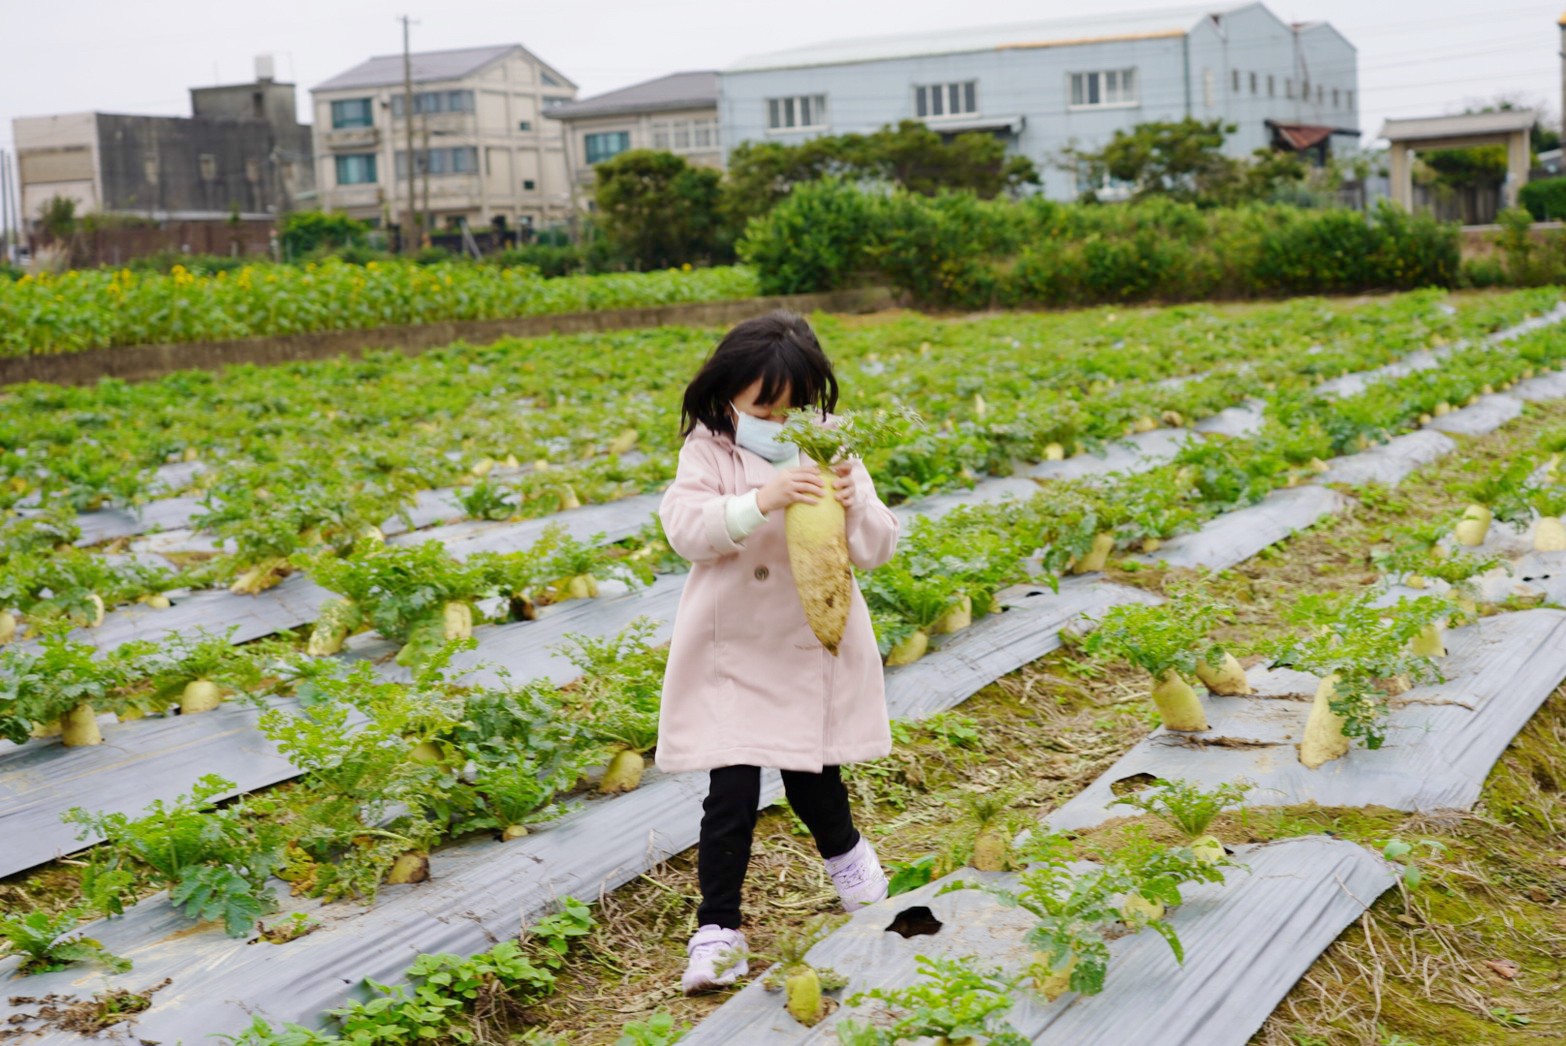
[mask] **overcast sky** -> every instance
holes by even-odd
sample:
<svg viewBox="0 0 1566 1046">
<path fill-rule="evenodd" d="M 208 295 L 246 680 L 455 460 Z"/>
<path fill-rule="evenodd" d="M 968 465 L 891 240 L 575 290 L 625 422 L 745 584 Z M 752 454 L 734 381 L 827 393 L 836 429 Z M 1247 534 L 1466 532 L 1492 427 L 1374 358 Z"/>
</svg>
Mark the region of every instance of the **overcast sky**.
<svg viewBox="0 0 1566 1046">
<path fill-rule="evenodd" d="M 274 54 L 278 78 L 298 83 L 302 118 L 307 118 L 308 88 L 374 55 L 401 51 L 400 13 L 413 15 L 412 48 L 420 50 L 519 42 L 577 82 L 582 98 L 672 71 L 723 67 L 742 56 L 840 38 L 1043 19 L 1080 13 L 1089 5 L 1105 12 L 1191 6 L 1193 0 L 1092 0 L 1067 3 L 1032 0 L 802 0 L 558 0 L 547 4 L 506 0 L 276 0 L 244 4 L 218 0 L 0 0 L 0 149 L 11 150 L 12 117 L 84 111 L 189 115 L 188 87 L 251 80 L 255 54 Z M 1443 114 L 1505 94 L 1546 108 L 1552 123 L 1559 119 L 1561 84 L 1558 20 L 1566 0 L 1274 0 L 1270 10 L 1287 21 L 1327 20 L 1359 49 L 1360 128 L 1373 138 L 1387 116 Z"/>
</svg>

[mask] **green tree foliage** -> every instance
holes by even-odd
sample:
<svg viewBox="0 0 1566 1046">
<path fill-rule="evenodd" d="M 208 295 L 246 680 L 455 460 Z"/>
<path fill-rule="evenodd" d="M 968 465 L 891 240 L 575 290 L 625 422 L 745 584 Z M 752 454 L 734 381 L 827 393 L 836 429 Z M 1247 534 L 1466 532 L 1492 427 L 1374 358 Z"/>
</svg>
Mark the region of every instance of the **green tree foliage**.
<svg viewBox="0 0 1566 1046">
<path fill-rule="evenodd" d="M 1237 128 L 1218 119 L 1204 123 L 1188 116 L 1180 121 L 1158 121 L 1139 124 L 1129 130 L 1117 130 L 1108 144 L 1097 150 L 1065 149 L 1065 164 L 1096 185 L 1106 177 L 1131 185 L 1133 200 L 1161 196 L 1206 206 L 1227 205 L 1267 198 L 1282 186 L 1298 183 L 1306 176 L 1305 164 L 1295 155 L 1259 149 L 1250 161 L 1225 155 L 1222 151 L 1226 136 Z"/>
<path fill-rule="evenodd" d="M 76 231 L 77 225 L 76 203 L 74 199 L 54 194 L 41 206 L 39 215 L 43 231 L 52 239 L 65 239 Z"/>
<path fill-rule="evenodd" d="M 1523 186 L 1519 193 L 1519 204 L 1529 212 L 1534 220 L 1542 221 L 1566 219 L 1566 176 L 1536 180 Z"/>
<path fill-rule="evenodd" d="M 668 268 L 685 263 L 726 260 L 729 248 L 721 232 L 718 209 L 721 175 L 715 170 L 690 165 L 686 160 L 669 152 L 633 149 L 595 166 L 597 181 L 595 199 L 608 240 L 638 269 Z"/>
<path fill-rule="evenodd" d="M 1419 159 L 1434 172 L 1438 181 L 1455 189 L 1471 189 L 1498 186 L 1506 178 L 1507 162 L 1505 147 L 1497 144 L 1459 148 L 1434 150 L 1420 154 Z"/>
<path fill-rule="evenodd" d="M 279 232 L 285 257 L 293 259 L 322 250 L 339 250 L 351 247 L 362 247 L 366 245 L 370 226 L 341 212 L 297 211 L 285 215 L 280 222 Z"/>
<path fill-rule="evenodd" d="M 750 218 L 768 213 L 798 184 L 837 175 L 849 181 L 885 181 L 922 195 L 934 195 L 942 191 L 969 191 L 984 199 L 1020 192 L 1024 187 L 1041 182 L 1035 165 L 1026 157 L 1008 154 L 1003 140 L 985 133 L 965 133 L 946 139 L 917 120 L 904 120 L 895 127 L 888 125 L 871 134 L 849 134 L 818 137 L 793 146 L 771 141 L 742 143 L 730 155 L 724 198 L 724 214 L 733 228 L 741 230 Z"/>
</svg>

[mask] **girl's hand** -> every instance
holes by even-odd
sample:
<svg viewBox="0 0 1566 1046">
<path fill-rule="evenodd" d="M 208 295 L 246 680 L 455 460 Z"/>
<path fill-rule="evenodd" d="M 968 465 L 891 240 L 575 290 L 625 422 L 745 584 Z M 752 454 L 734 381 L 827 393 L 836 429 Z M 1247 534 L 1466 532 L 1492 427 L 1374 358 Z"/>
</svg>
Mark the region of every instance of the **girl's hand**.
<svg viewBox="0 0 1566 1046">
<path fill-rule="evenodd" d="M 796 503 L 815 504 L 826 491 L 815 466 L 799 466 L 777 470 L 777 474 L 757 491 L 757 507 L 765 515 Z"/>
<path fill-rule="evenodd" d="M 852 462 L 845 461 L 832 465 L 832 470 L 837 480 L 833 485 L 833 490 L 836 498 L 846 512 L 852 510 L 854 506 L 854 485 L 852 479 Z"/>
</svg>

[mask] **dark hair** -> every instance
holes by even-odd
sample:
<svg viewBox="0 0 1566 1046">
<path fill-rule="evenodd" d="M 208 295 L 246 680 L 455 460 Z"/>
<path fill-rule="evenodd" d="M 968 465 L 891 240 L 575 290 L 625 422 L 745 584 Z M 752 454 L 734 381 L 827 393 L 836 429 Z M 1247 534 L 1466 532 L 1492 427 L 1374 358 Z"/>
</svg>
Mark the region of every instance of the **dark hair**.
<svg viewBox="0 0 1566 1046">
<path fill-rule="evenodd" d="M 818 406 L 824 414 L 834 409 L 838 398 L 838 384 L 829 361 L 806 319 L 794 313 L 781 310 L 740 323 L 727 333 L 686 388 L 682 404 L 681 435 L 688 435 L 699 422 L 717 433 L 733 436 L 733 425 L 727 413 L 729 401 L 758 379 L 762 382 L 757 402 L 772 403 L 787 384 L 792 407 Z"/>
</svg>

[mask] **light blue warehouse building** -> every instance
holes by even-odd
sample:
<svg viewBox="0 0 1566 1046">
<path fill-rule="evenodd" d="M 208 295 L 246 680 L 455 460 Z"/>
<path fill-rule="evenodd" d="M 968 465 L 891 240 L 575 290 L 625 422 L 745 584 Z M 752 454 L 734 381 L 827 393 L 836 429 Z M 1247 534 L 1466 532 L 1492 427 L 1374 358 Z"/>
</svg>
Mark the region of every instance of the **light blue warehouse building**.
<svg viewBox="0 0 1566 1046">
<path fill-rule="evenodd" d="M 1293 149 L 1314 158 L 1356 151 L 1359 139 L 1356 49 L 1327 22 L 1286 23 L 1259 2 L 1076 17 L 930 33 L 845 40 L 744 58 L 720 73 L 719 118 L 725 150 L 747 141 L 799 142 L 816 135 L 871 132 L 904 119 L 916 119 L 946 135 L 978 130 L 995 134 L 1039 165 L 1047 196 L 1068 200 L 1089 187 L 1061 165 L 1063 147 L 1094 149 L 1108 142 L 1116 130 L 1151 121 L 1220 118 L 1237 126 L 1225 150 L 1239 157 L 1265 146 Z"/>
</svg>

